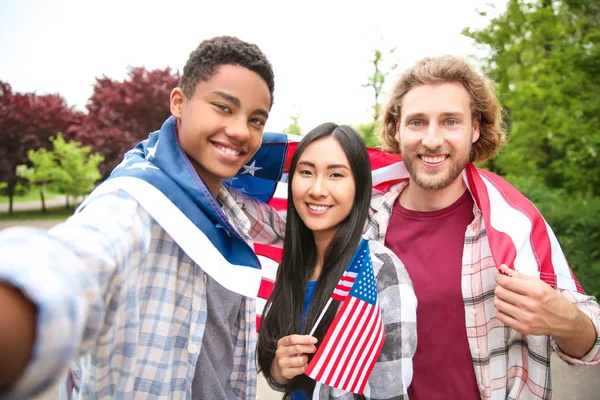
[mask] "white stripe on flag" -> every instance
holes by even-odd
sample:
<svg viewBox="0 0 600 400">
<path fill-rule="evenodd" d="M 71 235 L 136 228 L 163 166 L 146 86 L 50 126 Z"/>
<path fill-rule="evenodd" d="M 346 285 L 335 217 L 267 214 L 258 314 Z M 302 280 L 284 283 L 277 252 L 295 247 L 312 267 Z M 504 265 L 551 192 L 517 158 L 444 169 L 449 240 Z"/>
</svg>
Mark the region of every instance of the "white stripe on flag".
<svg viewBox="0 0 600 400">
<path fill-rule="evenodd" d="M 82 208 L 94 197 L 121 189 L 131 195 L 156 221 L 173 239 L 182 250 L 206 273 L 227 289 L 247 297 L 256 298 L 259 288 L 262 274 L 260 269 L 252 268 L 247 266 L 230 264 L 212 243 L 209 238 L 188 219 L 163 193 L 147 182 L 135 177 L 117 177 L 104 182 L 94 190 L 78 208 Z"/>
<path fill-rule="evenodd" d="M 561 249 L 560 245 L 554 233 L 548 223 L 544 220 L 546 227 L 552 250 L 551 257 L 553 266 L 557 279 L 557 287 L 576 292 L 577 288 L 570 269 L 564 254 Z"/>
<path fill-rule="evenodd" d="M 333 339 L 339 335 L 339 331 L 342 330 L 345 325 L 348 318 L 348 315 L 344 313 L 344 314 L 340 316 L 340 319 L 335 327 L 334 331 L 328 341 L 327 346 L 322 353 L 327 353 L 331 343 L 333 342 Z M 311 378 L 316 379 L 316 377 L 320 375 L 323 365 L 327 360 L 328 357 L 322 355 L 317 361 L 317 363 L 314 368 L 310 376 Z"/>
<path fill-rule="evenodd" d="M 359 335 L 359 339 L 355 346 L 352 346 L 350 353 L 350 358 L 347 363 L 345 368 L 342 370 L 343 374 L 341 378 L 340 383 L 346 387 L 348 378 L 352 377 L 355 371 L 356 371 L 357 359 L 360 355 L 360 349 L 364 346 L 366 341 L 370 340 L 371 335 L 365 335 L 364 332 L 370 333 L 368 329 L 371 325 L 370 323 L 365 326 L 364 320 L 370 317 L 370 316 L 373 311 L 373 307 L 369 307 L 368 313 L 362 312 L 363 316 L 362 321 L 359 325 L 360 329 L 354 329 L 355 335 Z M 368 341 L 366 345 L 368 349 Z M 350 377 L 349 374 L 353 374 Z M 365 302 L 365 306 L 367 305 Z"/>
<path fill-rule="evenodd" d="M 368 353 L 359 365 L 362 370 L 362 372 L 359 378 L 355 383 L 354 390 L 362 387 L 367 378 L 366 374 L 370 372 L 371 368 L 366 368 L 365 365 L 370 364 L 376 360 L 377 354 L 375 354 L 378 350 L 384 336 L 382 331 L 383 327 L 381 313 L 377 301 L 377 306 L 373 308 L 373 312 L 377 312 L 377 318 L 370 321 L 375 324 L 374 328 L 369 327 L 371 334 L 369 341 L 370 347 Z M 373 338 L 375 341 L 373 344 Z M 368 352 L 362 352 L 366 354 Z"/>
<path fill-rule="evenodd" d="M 264 298 L 257 297 L 256 300 L 256 312 L 258 316 L 262 316 L 263 312 L 267 302 L 267 299 L 262 299 Z"/>
<path fill-rule="evenodd" d="M 360 317 L 350 322 L 353 323 L 347 327 L 346 331 L 351 333 L 351 337 L 345 337 L 344 341 L 340 340 L 337 346 L 338 350 L 335 355 L 335 360 L 332 364 L 337 365 L 328 382 L 334 386 L 339 387 L 340 375 L 346 371 L 352 369 L 347 360 L 357 349 L 356 342 L 360 339 L 363 327 L 370 313 L 364 313 L 367 303 L 363 301 L 359 310 L 354 312 Z M 351 296 L 350 300 L 352 307 L 356 302 L 356 298 Z M 345 389 L 343 385 L 341 388 Z"/>
<path fill-rule="evenodd" d="M 540 277 L 538 268 L 539 264 L 532 247 L 530 238 L 532 229 L 532 222 L 529 217 L 509 204 L 498 190 L 499 189 L 484 176 L 480 175 L 482 180 L 486 186 L 490 203 L 490 221 L 492 228 L 509 236 L 514 244 L 517 254 L 514 264 L 516 270 L 527 275 L 536 277 Z"/>
<path fill-rule="evenodd" d="M 287 199 L 288 189 L 288 184 L 284 182 L 277 182 L 275 191 L 272 197 L 275 198 Z"/>
<path fill-rule="evenodd" d="M 372 185 L 376 186 L 384 182 L 393 180 L 409 178 L 408 172 L 403 162 L 396 162 L 396 163 L 383 167 L 377 169 L 372 171 Z"/>
<path fill-rule="evenodd" d="M 274 282 L 276 278 L 277 271 L 279 263 L 274 260 L 270 258 L 265 256 L 259 255 L 258 257 L 261 264 L 262 270 L 262 276 L 267 279 Z"/>
</svg>

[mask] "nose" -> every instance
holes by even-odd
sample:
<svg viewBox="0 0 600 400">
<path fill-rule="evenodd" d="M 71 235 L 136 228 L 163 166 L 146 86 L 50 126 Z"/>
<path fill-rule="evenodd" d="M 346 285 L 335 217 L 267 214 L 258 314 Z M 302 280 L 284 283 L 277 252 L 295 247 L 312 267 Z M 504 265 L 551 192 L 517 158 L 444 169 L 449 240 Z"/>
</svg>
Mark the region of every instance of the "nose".
<svg viewBox="0 0 600 400">
<path fill-rule="evenodd" d="M 309 191 L 309 193 L 312 197 L 317 198 L 321 198 L 326 197 L 328 193 L 326 185 L 322 177 L 316 177 L 313 181 L 312 185 Z"/>
<path fill-rule="evenodd" d="M 232 118 L 229 123 L 225 128 L 225 133 L 227 137 L 231 139 L 233 143 L 240 144 L 244 143 L 249 140 L 250 136 L 250 131 L 248 126 L 248 122 L 246 118 L 239 117 L 235 118 Z"/>
<path fill-rule="evenodd" d="M 422 140 L 422 145 L 430 149 L 436 149 L 443 145 L 444 140 L 443 135 L 441 130 L 437 124 L 433 123 L 429 125 L 426 133 Z"/>
</svg>

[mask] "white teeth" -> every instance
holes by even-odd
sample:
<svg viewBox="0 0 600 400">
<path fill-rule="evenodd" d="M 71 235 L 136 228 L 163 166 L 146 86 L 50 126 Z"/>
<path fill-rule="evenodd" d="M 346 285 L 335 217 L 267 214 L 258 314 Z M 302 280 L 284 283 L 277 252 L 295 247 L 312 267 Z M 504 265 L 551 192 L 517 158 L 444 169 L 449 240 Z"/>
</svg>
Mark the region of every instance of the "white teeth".
<svg viewBox="0 0 600 400">
<path fill-rule="evenodd" d="M 218 145 L 215 145 L 218 149 L 224 152 L 225 154 L 230 155 L 236 156 L 240 154 L 240 152 L 235 150 Z"/>
<path fill-rule="evenodd" d="M 308 204 L 308 206 L 311 210 L 318 211 L 324 211 L 328 210 L 331 206 L 323 206 L 311 204 Z"/>
<path fill-rule="evenodd" d="M 433 156 L 421 156 L 422 160 L 428 163 L 439 163 L 443 161 L 444 161 L 445 157 L 443 156 L 431 157 Z"/>
</svg>

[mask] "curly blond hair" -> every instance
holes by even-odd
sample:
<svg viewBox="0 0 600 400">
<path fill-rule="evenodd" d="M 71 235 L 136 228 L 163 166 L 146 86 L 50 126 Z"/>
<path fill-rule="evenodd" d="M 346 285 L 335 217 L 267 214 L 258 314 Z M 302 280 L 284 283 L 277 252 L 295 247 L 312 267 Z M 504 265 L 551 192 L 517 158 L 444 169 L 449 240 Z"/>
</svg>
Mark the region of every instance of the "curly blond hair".
<svg viewBox="0 0 600 400">
<path fill-rule="evenodd" d="M 430 57 L 422 59 L 409 69 L 404 72 L 394 87 L 382 114 L 381 121 L 380 139 L 384 150 L 390 153 L 400 153 L 399 142 L 395 139 L 397 123 L 400 119 L 403 98 L 413 87 L 426 84 L 436 84 L 448 82 L 461 82 L 469 94 L 471 105 L 471 114 L 473 119 L 481 115 L 480 128 L 480 137 L 473 145 L 470 160 L 476 162 L 485 161 L 495 156 L 506 143 L 506 134 L 503 128 L 502 108 L 496 95 L 490 80 L 476 71 L 465 59 L 453 56 L 444 56 L 440 57 Z"/>
</svg>

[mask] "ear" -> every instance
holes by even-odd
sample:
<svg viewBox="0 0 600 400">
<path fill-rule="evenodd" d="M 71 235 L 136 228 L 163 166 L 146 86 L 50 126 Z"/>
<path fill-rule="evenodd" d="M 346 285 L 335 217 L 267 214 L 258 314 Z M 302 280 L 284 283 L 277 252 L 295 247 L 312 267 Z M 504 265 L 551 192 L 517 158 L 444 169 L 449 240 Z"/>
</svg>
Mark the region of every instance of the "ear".
<svg viewBox="0 0 600 400">
<path fill-rule="evenodd" d="M 176 87 L 171 91 L 170 98 L 170 111 L 173 116 L 177 119 L 181 119 L 183 112 L 185 100 L 185 95 L 180 87 Z"/>
<path fill-rule="evenodd" d="M 394 138 L 399 144 L 400 140 L 400 122 L 398 119 L 395 124 L 396 134 L 395 132 Z"/>
<path fill-rule="evenodd" d="M 473 132 L 472 139 L 472 143 L 474 143 L 479 139 L 480 135 L 480 128 L 482 116 L 480 113 L 473 121 L 472 126 Z"/>
</svg>

